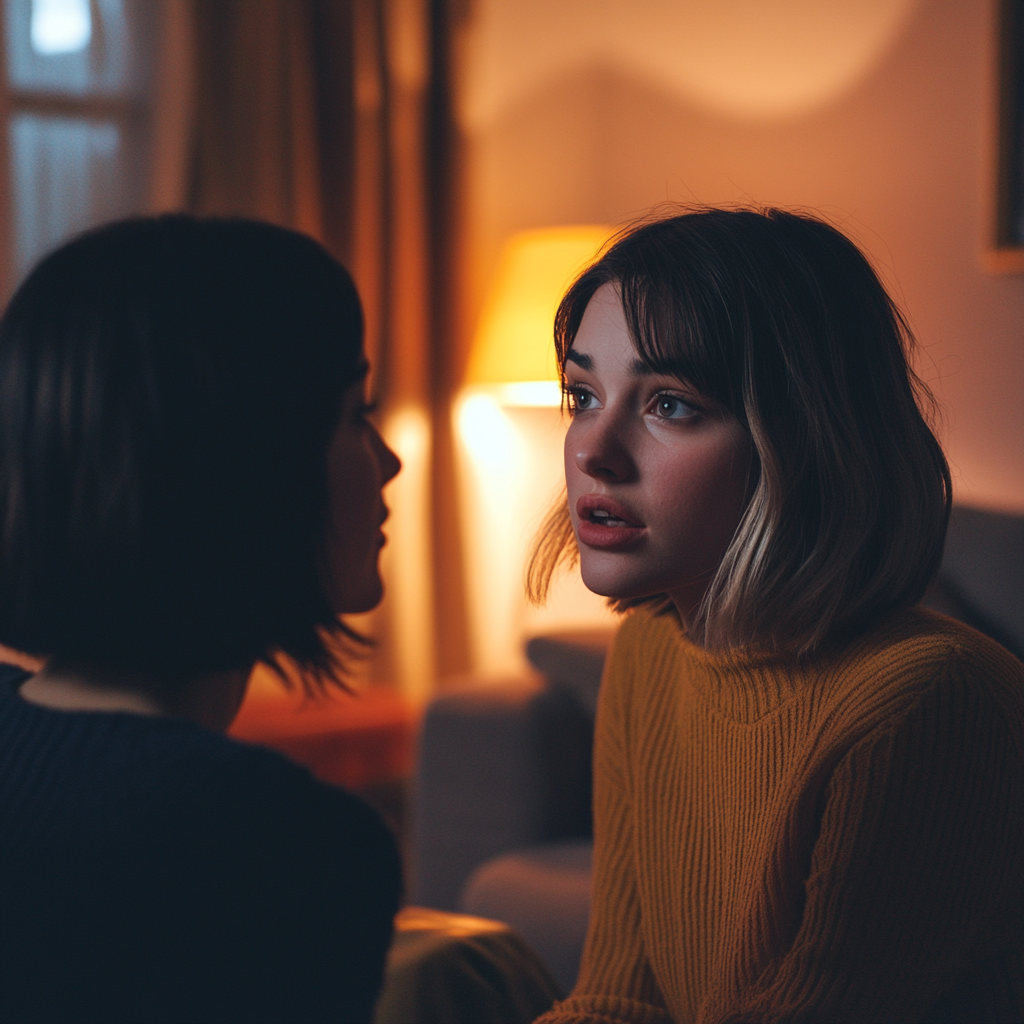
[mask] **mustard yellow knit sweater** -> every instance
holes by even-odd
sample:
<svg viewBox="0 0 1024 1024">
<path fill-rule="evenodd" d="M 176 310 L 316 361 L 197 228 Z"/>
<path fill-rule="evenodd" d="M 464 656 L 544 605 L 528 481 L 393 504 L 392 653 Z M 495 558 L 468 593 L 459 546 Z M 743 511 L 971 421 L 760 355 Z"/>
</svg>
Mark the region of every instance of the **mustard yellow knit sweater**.
<svg viewBox="0 0 1024 1024">
<path fill-rule="evenodd" d="M 1024 885 L 1024 667 L 997 644 L 953 621 L 919 609 L 899 614 L 853 645 L 804 665 L 775 657 L 710 653 L 688 641 L 674 616 L 637 612 L 624 622 L 612 648 L 602 690 L 595 745 L 595 877 L 590 930 L 578 984 L 572 995 L 540 1019 L 544 1024 L 797 1022 L 1018 1022 L 1024 1019 L 1021 920 Z"/>
</svg>

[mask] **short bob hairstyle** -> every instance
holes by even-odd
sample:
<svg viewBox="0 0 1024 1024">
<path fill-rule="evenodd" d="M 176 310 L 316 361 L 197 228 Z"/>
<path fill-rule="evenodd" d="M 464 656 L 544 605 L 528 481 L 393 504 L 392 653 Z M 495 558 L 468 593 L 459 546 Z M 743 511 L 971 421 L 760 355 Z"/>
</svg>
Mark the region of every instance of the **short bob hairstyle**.
<svg viewBox="0 0 1024 1024">
<path fill-rule="evenodd" d="M 87 233 L 46 256 L 19 288 L 0 323 L 0 644 L 94 668 L 172 676 L 230 670 L 288 655 L 320 681 L 330 678 L 335 652 L 358 637 L 332 614 L 323 576 L 328 513 L 327 453 L 345 389 L 365 376 L 362 309 L 350 276 L 319 244 L 300 234 L 262 223 L 173 215 L 116 222 Z"/>
<path fill-rule="evenodd" d="M 631 337 L 640 357 L 656 371 L 676 375 L 729 411 L 750 432 L 756 455 L 750 502 L 697 613 L 695 629 L 707 645 L 809 653 L 826 643 L 855 635 L 891 611 L 917 604 L 938 569 L 952 500 L 948 463 L 920 408 L 935 409 L 931 394 L 908 364 L 914 340 L 906 322 L 859 249 L 834 228 L 811 216 L 777 210 L 705 210 L 644 224 L 623 234 L 571 287 L 556 312 L 555 343 L 561 371 L 590 299 L 601 285 L 613 282 L 619 290 Z M 528 574 L 528 588 L 535 601 L 544 599 L 554 569 L 578 556 L 566 506 L 556 508 L 542 529 Z M 642 601 L 612 602 L 619 610 L 643 602 L 667 608 L 666 595 L 652 595 Z"/>
</svg>

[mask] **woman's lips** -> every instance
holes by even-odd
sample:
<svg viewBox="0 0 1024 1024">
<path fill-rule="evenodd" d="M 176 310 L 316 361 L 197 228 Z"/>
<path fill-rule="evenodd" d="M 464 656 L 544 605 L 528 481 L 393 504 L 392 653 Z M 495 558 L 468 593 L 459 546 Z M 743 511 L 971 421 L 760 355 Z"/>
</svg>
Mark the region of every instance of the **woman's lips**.
<svg viewBox="0 0 1024 1024">
<path fill-rule="evenodd" d="M 577 540 L 589 547 L 605 549 L 626 549 L 635 546 L 644 536 L 646 528 L 632 512 L 617 502 L 599 495 L 583 495 L 577 502 L 578 525 L 577 530 Z"/>
</svg>

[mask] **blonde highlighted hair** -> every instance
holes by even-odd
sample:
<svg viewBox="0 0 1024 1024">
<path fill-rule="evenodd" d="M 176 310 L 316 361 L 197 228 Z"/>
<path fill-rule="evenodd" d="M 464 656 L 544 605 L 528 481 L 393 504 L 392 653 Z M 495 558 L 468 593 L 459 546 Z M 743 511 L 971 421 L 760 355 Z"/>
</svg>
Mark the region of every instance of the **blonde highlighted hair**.
<svg viewBox="0 0 1024 1024">
<path fill-rule="evenodd" d="M 915 338 L 860 249 L 835 228 L 807 214 L 768 210 L 702 210 L 647 223 L 624 233 L 569 289 L 556 313 L 555 344 L 561 371 L 591 297 L 602 284 L 616 282 L 637 354 L 656 371 L 676 375 L 729 410 L 749 430 L 756 452 L 756 483 L 736 533 L 708 587 L 692 628 L 698 639 L 711 647 L 750 647 L 807 654 L 830 642 L 854 635 L 890 612 L 916 604 L 939 568 L 951 502 L 951 480 L 946 458 L 922 411 L 935 414 L 934 398 L 909 364 Z M 526 578 L 530 599 L 543 602 L 555 571 L 578 558 L 567 502 L 562 501 L 549 513 L 538 536 Z M 611 602 L 619 611 L 638 604 L 669 607 L 666 594 Z"/>
</svg>

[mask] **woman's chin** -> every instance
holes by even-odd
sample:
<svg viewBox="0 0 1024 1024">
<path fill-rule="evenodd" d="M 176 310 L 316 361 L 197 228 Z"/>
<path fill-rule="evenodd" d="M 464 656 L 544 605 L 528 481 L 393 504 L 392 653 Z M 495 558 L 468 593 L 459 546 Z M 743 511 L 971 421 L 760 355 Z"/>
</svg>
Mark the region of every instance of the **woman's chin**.
<svg viewBox="0 0 1024 1024">
<path fill-rule="evenodd" d="M 336 615 L 359 614 L 371 611 L 379 605 L 384 595 L 384 586 L 378 575 L 372 580 L 368 580 L 357 587 L 350 585 L 342 588 L 332 596 L 332 610 Z"/>
<path fill-rule="evenodd" d="M 613 600 L 632 600 L 651 596 L 661 592 L 658 588 L 644 585 L 644 582 L 631 574 L 622 572 L 620 568 L 606 564 L 594 565 L 592 560 L 581 556 L 581 577 L 588 590 L 600 596 Z"/>
</svg>

